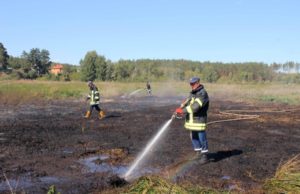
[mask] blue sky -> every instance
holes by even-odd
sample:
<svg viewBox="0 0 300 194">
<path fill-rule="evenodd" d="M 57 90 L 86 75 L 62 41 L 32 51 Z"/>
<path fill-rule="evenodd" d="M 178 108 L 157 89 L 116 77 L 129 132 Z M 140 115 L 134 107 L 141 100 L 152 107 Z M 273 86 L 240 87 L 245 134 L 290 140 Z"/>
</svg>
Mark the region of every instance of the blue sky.
<svg viewBox="0 0 300 194">
<path fill-rule="evenodd" d="M 113 61 L 121 59 L 139 59 L 143 58 L 158 59 L 187 59 L 201 61 L 241 62 L 250 61 L 263 62 L 267 63 L 293 61 L 300 62 L 300 1 L 296 0 L 179 0 L 112 0 L 108 1 L 98 0 L 25 0 L 9 0 L 1 2 L 1 11 L 0 40 L 4 45 L 10 55 L 20 56 L 24 50 L 29 52 L 31 48 L 49 49 L 51 60 L 66 63 L 78 64 L 88 51 L 95 50 L 100 54 Z"/>
</svg>

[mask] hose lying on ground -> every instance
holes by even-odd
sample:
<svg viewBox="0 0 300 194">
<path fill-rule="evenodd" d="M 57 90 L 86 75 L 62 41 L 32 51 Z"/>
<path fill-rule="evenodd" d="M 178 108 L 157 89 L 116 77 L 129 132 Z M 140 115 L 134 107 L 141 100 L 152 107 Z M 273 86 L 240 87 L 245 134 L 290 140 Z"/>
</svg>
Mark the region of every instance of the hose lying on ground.
<svg viewBox="0 0 300 194">
<path fill-rule="evenodd" d="M 289 112 L 293 112 L 299 110 L 300 110 L 300 108 L 293 108 L 295 109 L 277 110 L 266 110 L 262 111 L 258 110 L 235 110 L 219 111 L 219 114 L 235 116 L 240 117 L 238 118 L 228 119 L 212 121 L 207 123 L 207 125 L 218 123 L 233 121 L 246 120 L 259 118 L 261 116 L 257 114 L 249 115 L 251 114 L 244 114 L 232 113 L 235 112 L 241 112 L 258 113 L 276 113 Z"/>
</svg>

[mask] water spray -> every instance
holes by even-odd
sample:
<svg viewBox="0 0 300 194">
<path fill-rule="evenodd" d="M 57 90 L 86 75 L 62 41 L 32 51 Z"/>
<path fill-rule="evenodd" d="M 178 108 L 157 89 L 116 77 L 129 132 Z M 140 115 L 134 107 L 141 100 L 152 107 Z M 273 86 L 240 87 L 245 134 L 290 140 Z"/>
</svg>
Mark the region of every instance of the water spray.
<svg viewBox="0 0 300 194">
<path fill-rule="evenodd" d="M 131 96 L 145 89 L 138 89 L 134 91 L 129 94 L 129 96 Z"/>
<path fill-rule="evenodd" d="M 128 171 L 125 173 L 124 178 L 126 180 L 130 178 L 130 176 L 136 167 L 142 162 L 144 158 L 151 149 L 156 142 L 158 141 L 161 136 L 168 128 L 172 121 L 175 117 L 175 115 L 172 115 L 171 119 L 168 120 L 160 129 L 157 133 L 150 141 L 142 152 L 138 156 L 130 167 Z"/>
</svg>

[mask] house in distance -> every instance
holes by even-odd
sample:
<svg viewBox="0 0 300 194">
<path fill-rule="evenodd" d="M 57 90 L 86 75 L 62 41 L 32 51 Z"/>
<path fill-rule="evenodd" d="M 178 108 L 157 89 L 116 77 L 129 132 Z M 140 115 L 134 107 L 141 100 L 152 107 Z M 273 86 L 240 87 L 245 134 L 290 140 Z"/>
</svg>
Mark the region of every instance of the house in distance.
<svg viewBox="0 0 300 194">
<path fill-rule="evenodd" d="M 50 70 L 51 73 L 56 75 L 64 73 L 63 72 L 63 66 L 60 64 L 56 64 L 52 66 Z"/>
</svg>

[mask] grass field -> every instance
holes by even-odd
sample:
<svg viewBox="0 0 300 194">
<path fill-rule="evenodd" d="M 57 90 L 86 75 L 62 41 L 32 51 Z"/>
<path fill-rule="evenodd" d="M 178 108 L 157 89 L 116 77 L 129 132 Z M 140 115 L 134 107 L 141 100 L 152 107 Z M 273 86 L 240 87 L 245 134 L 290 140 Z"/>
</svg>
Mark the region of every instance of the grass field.
<svg viewBox="0 0 300 194">
<path fill-rule="evenodd" d="M 85 82 L 67 82 L 45 81 L 31 81 L 23 80 L 21 81 L 0 81 L 0 100 L 4 103 L 19 103 L 38 100 L 45 100 L 58 99 L 62 100 L 67 99 L 75 99 L 79 100 L 84 98 L 88 92 L 88 88 Z M 268 84 L 212 84 L 204 83 L 205 86 L 210 96 L 229 100 L 240 101 L 259 101 L 277 103 L 283 103 L 293 105 L 300 105 L 300 85 Z M 135 90 L 145 88 L 145 83 L 108 82 L 96 82 L 102 97 L 106 99 L 113 96 L 120 96 L 125 94 L 129 94 Z M 154 96 L 175 96 L 173 95 L 188 96 L 190 88 L 187 82 L 153 82 L 151 84 Z M 139 95 L 147 94 L 142 92 Z"/>
<path fill-rule="evenodd" d="M 222 97 L 240 101 L 260 101 L 264 102 L 283 103 L 291 105 L 300 105 L 300 85 L 280 84 L 207 84 L 207 87 L 210 94 L 212 96 Z"/>
</svg>

